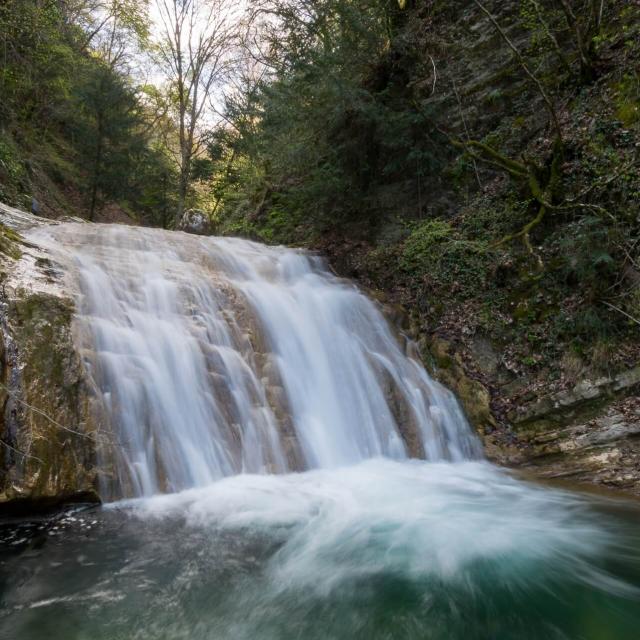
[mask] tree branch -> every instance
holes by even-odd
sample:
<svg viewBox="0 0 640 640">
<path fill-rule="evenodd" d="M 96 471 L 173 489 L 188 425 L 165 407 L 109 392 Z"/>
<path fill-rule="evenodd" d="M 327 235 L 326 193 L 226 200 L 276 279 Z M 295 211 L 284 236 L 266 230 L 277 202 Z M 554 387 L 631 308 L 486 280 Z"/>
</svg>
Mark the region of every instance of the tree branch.
<svg viewBox="0 0 640 640">
<path fill-rule="evenodd" d="M 472 0 L 487 16 L 503 39 L 515 55 L 522 68 L 526 74 L 535 85 L 543 99 L 550 116 L 552 124 L 558 139 L 562 141 L 562 133 L 556 111 L 545 89 L 541 82 L 537 77 L 529 68 L 521 53 L 505 32 L 491 12 L 478 0 Z"/>
</svg>

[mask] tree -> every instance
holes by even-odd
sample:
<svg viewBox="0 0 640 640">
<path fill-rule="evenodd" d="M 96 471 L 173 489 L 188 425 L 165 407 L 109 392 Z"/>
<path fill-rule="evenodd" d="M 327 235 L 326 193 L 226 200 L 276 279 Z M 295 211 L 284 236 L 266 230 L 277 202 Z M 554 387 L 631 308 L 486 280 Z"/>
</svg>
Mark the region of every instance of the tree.
<svg viewBox="0 0 640 640">
<path fill-rule="evenodd" d="M 148 0 L 58 0 L 68 37 L 76 41 L 78 48 L 83 51 L 91 51 L 97 54 L 114 69 L 126 61 L 133 46 L 145 43 L 149 35 Z M 82 33 L 81 37 L 73 33 L 79 29 Z"/>
<path fill-rule="evenodd" d="M 426 114 L 414 107 L 407 71 L 404 40 L 391 47 L 391 36 L 409 16 L 394 0 L 255 0 L 248 4 L 246 33 L 242 49 L 247 61 L 241 76 L 235 78 L 235 90 L 227 96 L 224 115 L 233 143 L 218 172 L 229 188 L 222 191 L 221 218 L 248 209 L 254 217 L 274 215 L 319 227 L 369 214 L 372 195 L 379 184 L 398 178 L 411 180 L 421 204 L 421 181 L 437 160 Z"/>
<path fill-rule="evenodd" d="M 76 110 L 84 116 L 76 126 L 78 133 L 77 139 L 80 144 L 88 168 L 89 206 L 88 218 L 93 221 L 99 205 L 99 198 L 101 194 L 115 195 L 120 185 L 126 184 L 126 172 L 132 169 L 129 160 L 131 149 L 138 139 L 136 127 L 139 123 L 136 112 L 137 104 L 135 94 L 120 77 L 111 73 L 109 68 L 106 64 L 97 68 L 91 67 L 85 68 L 83 81 L 78 88 Z"/>
<path fill-rule="evenodd" d="M 231 0 L 160 0 L 158 4 L 162 30 L 157 49 L 163 70 L 168 78 L 175 100 L 179 141 L 179 151 L 177 160 L 179 171 L 178 197 L 176 224 L 182 216 L 189 188 L 193 161 L 205 145 L 201 130 L 211 92 L 222 82 L 230 60 L 230 52 L 234 37 L 233 13 L 236 3 Z"/>
</svg>

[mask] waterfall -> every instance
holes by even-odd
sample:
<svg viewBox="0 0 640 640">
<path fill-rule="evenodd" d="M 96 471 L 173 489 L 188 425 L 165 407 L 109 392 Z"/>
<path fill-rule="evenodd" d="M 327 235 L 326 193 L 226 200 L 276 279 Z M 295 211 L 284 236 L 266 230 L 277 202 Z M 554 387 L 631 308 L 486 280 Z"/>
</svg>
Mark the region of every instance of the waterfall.
<svg viewBox="0 0 640 640">
<path fill-rule="evenodd" d="M 416 349 L 387 322 L 380 307 L 349 282 L 332 275 L 321 258 L 312 253 L 229 238 L 209 238 L 152 229 L 68 223 L 27 231 L 38 252 L 19 261 L 25 271 L 48 250 L 47 274 L 56 293 L 76 295 L 75 344 L 84 364 L 83 384 L 95 412 L 88 423 L 96 427 L 103 508 L 65 510 L 60 515 L 0 527 L 0 637 L 111 640 L 115 637 L 204 640 L 221 637 L 232 640 L 485 639 L 522 640 L 596 638 L 636 639 L 640 617 L 640 512 L 634 504 L 531 483 L 487 462 L 453 395 L 432 379 L 413 356 Z"/>
<path fill-rule="evenodd" d="M 175 232 L 122 226 L 68 223 L 31 232 L 41 245 L 47 246 L 57 261 L 66 264 L 70 283 L 77 296 L 76 338 L 95 389 L 98 409 L 114 442 L 102 452 L 104 466 L 114 471 L 106 474 L 104 494 L 142 496 L 206 485 L 222 477 L 242 473 L 271 473 L 345 466 L 376 457 L 458 461 L 481 456 L 481 449 L 452 394 L 429 377 L 420 363 L 408 355 L 378 306 L 352 284 L 333 275 L 320 257 L 301 250 L 266 246 L 241 239 L 201 237 Z"/>
</svg>

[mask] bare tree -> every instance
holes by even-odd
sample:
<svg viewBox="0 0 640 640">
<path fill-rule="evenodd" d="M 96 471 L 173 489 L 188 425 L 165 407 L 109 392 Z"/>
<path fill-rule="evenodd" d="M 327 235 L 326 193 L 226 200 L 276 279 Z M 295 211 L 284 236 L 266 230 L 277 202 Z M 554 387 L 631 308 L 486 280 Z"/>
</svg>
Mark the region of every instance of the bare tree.
<svg viewBox="0 0 640 640">
<path fill-rule="evenodd" d="M 159 60 L 174 92 L 179 140 L 179 186 L 176 224 L 183 214 L 190 181 L 192 164 L 205 143 L 200 130 L 212 92 L 222 82 L 229 63 L 234 37 L 236 2 L 232 0 L 158 0 L 158 8 L 162 29 L 158 44 Z"/>
<path fill-rule="evenodd" d="M 600 34 L 607 2 L 603 0 L 587 0 L 575 7 L 568 0 L 558 0 L 565 15 L 568 27 L 572 31 L 575 40 L 580 62 L 581 77 L 583 81 L 592 81 L 595 75 L 594 66 L 596 56 L 595 47 L 595 38 Z"/>
<path fill-rule="evenodd" d="M 113 69 L 126 63 L 136 47 L 140 48 L 146 43 L 149 33 L 148 10 L 149 0 L 59 0 L 66 27 L 71 31 L 78 26 L 84 31 L 85 36 L 80 46 L 84 50 L 91 50 L 96 53 Z"/>
</svg>

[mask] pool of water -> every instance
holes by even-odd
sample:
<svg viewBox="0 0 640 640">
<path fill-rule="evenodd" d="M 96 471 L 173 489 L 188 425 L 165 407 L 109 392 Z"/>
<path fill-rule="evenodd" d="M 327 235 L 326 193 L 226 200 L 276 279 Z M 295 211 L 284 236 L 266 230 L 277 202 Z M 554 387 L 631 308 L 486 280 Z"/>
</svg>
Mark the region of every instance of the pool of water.
<svg viewBox="0 0 640 640">
<path fill-rule="evenodd" d="M 247 640 L 332 639 L 521 640 L 536 639 L 635 640 L 640 635 L 640 510 L 634 502 L 597 497 L 526 483 L 485 462 L 436 464 L 372 460 L 352 467 L 276 476 L 242 475 L 225 479 L 206 488 L 87 510 L 73 510 L 45 520 L 4 523 L 0 526 L 0 638 L 9 640 L 99 640 L 132 639 Z"/>
</svg>

